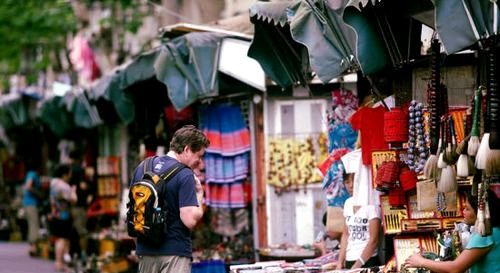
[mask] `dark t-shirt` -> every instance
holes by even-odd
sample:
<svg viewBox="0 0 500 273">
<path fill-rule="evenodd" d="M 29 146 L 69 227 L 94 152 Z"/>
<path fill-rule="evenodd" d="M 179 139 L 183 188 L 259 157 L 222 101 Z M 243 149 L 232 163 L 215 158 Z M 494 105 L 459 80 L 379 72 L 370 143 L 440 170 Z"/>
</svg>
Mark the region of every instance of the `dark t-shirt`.
<svg viewBox="0 0 500 273">
<path fill-rule="evenodd" d="M 138 240 L 137 245 L 137 254 L 149 256 L 160 255 L 171 255 L 187 257 L 192 257 L 192 247 L 191 232 L 183 223 L 180 218 L 180 208 L 187 206 L 198 206 L 198 202 L 196 196 L 194 175 L 191 169 L 184 168 L 167 182 L 163 195 L 167 205 L 169 213 L 168 217 L 169 225 L 165 242 L 158 247 L 154 247 L 145 244 Z M 160 174 L 171 167 L 177 161 L 169 156 L 163 156 L 155 158 L 153 165 L 153 173 Z M 140 179 L 143 174 L 143 161 L 139 164 L 134 173 L 133 181 Z"/>
<path fill-rule="evenodd" d="M 76 187 L 77 201 L 76 206 L 81 207 L 86 207 L 88 206 L 87 201 L 88 196 L 91 194 L 90 183 L 88 183 L 85 179 L 85 172 L 84 168 L 79 165 L 75 164 L 74 164 L 72 165 L 71 166 L 71 176 L 69 180 L 69 184 L 71 185 L 75 185 Z M 81 184 L 79 183 L 83 181 L 87 183 L 87 187 L 86 189 L 82 189 L 80 185 Z"/>
</svg>

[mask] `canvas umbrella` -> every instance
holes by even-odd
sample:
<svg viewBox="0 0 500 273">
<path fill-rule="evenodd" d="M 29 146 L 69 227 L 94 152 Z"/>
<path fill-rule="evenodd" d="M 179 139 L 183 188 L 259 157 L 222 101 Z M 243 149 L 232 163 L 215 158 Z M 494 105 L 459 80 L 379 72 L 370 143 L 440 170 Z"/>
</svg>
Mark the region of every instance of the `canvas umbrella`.
<svg viewBox="0 0 500 273">
<path fill-rule="evenodd" d="M 326 83 L 332 79 L 341 75 L 348 70 L 355 70 L 357 66 L 354 54 L 354 33 L 348 29 L 343 22 L 341 17 L 324 2 L 326 1 L 302 0 L 289 7 L 289 13 L 290 27 L 293 38 L 297 41 L 305 45 L 308 49 L 310 62 L 312 69 L 317 75 L 321 81 Z"/>
<path fill-rule="evenodd" d="M 73 129 L 75 128 L 73 116 L 68 110 L 64 98 L 60 96 L 53 96 L 42 101 L 40 106 L 38 110 L 38 116 L 42 122 L 46 124 L 53 133 L 59 137 L 63 136 Z"/>
<path fill-rule="evenodd" d="M 208 32 L 192 32 L 168 41 L 164 44 L 160 54 L 154 64 L 157 79 L 162 82 L 167 86 L 169 98 L 176 109 L 179 111 L 199 99 L 211 96 L 217 95 L 218 90 L 217 79 L 217 71 L 221 41 L 227 34 L 214 33 Z"/>
<path fill-rule="evenodd" d="M 103 99 L 109 102 L 113 107 L 121 121 L 127 124 L 133 121 L 135 116 L 133 101 L 125 91 L 129 87 L 138 82 L 150 79 L 155 76 L 155 71 L 153 65 L 160 51 L 159 47 L 152 50 L 141 54 L 134 59 L 117 67 L 110 73 L 102 77 L 93 84 L 88 93 L 90 100 L 97 101 Z"/>
<path fill-rule="evenodd" d="M 287 8 L 293 4 L 301 1 L 299 0 L 293 1 L 265 2 L 258 2 L 251 6 L 250 11 L 250 18 L 255 27 L 255 33 L 250 47 L 248 51 L 248 56 L 258 61 L 267 76 L 279 85 L 286 88 L 296 84 L 305 84 L 312 78 L 309 65 L 308 50 L 304 45 L 294 40 L 291 33 L 287 15 Z"/>
<path fill-rule="evenodd" d="M 101 77 L 90 89 L 89 96 L 92 101 L 95 101 L 98 106 L 100 112 L 109 112 L 110 110 L 116 114 L 121 122 L 128 124 L 133 121 L 135 116 L 134 104 L 129 94 L 124 92 L 119 75 L 119 69 L 112 73 Z M 112 109 L 101 109 L 100 105 L 105 105 L 106 108 L 112 107 Z M 102 101 L 106 103 L 101 103 Z M 108 115 L 103 115 L 104 117 Z"/>
<path fill-rule="evenodd" d="M 469 47 L 477 43 L 480 47 L 484 47 L 483 40 L 498 32 L 498 8 L 497 1 L 485 0 L 434 0 L 436 21 L 435 26 L 440 39 L 448 55 Z"/>
<path fill-rule="evenodd" d="M 359 69 L 366 75 L 372 74 L 386 67 L 388 63 L 386 53 L 382 43 L 373 28 L 364 17 L 354 13 L 348 13 L 349 16 L 345 16 L 346 1 L 341 1 L 339 5 L 334 6 L 334 1 L 314 0 L 303 0 L 290 7 L 288 15 L 290 23 L 292 35 L 294 39 L 306 45 L 309 50 L 309 56 L 312 68 L 321 80 L 325 83 L 349 70 L 355 70 Z"/>
<path fill-rule="evenodd" d="M 350 0 L 345 7 L 343 15 L 344 21 L 353 28 L 356 33 L 357 40 L 356 42 L 359 49 L 357 55 L 360 61 L 374 57 L 370 52 L 373 45 L 378 46 L 381 55 L 375 64 L 381 63 L 387 65 L 391 65 L 395 68 L 400 68 L 420 55 L 421 43 L 421 35 L 422 23 L 412 17 L 415 15 L 424 12 L 431 11 L 433 7 L 429 1 L 413 0 L 402 1 L 396 0 L 372 0 L 370 1 Z"/>
<path fill-rule="evenodd" d="M 15 94 L 4 95 L 0 100 L 0 120 L 5 130 L 9 130 L 17 126 L 20 126 L 24 124 L 28 121 L 28 112 L 26 108 L 25 104 L 23 100 L 23 95 L 14 93 Z"/>
<path fill-rule="evenodd" d="M 87 128 L 92 128 L 101 125 L 103 122 L 98 113 L 96 106 L 89 101 L 87 97 L 87 93 L 82 91 L 78 91 L 70 92 L 66 93 L 63 98 L 65 105 L 67 111 L 73 114 L 73 120 L 76 127 Z"/>
</svg>

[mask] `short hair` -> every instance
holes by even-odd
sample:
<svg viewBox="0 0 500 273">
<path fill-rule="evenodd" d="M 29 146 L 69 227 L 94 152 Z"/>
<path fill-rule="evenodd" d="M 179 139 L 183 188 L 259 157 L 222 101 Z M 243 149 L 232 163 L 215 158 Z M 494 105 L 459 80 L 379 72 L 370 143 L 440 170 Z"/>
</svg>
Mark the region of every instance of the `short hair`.
<svg viewBox="0 0 500 273">
<path fill-rule="evenodd" d="M 491 188 L 487 190 L 488 198 L 488 202 L 490 214 L 491 226 L 494 227 L 500 227 L 500 219 L 499 214 L 494 212 L 498 209 L 499 204 L 499 200 L 495 192 L 494 192 Z"/>
<path fill-rule="evenodd" d="M 60 164 L 62 165 L 58 165 L 54 171 L 54 175 L 52 176 L 59 178 L 63 178 L 61 177 L 67 174 L 70 174 L 71 170 L 70 166 L 67 164 Z"/>
<path fill-rule="evenodd" d="M 208 139 L 203 133 L 203 132 L 192 125 L 185 125 L 179 129 L 175 132 L 172 139 L 170 143 L 170 150 L 178 153 L 182 153 L 185 147 L 188 146 L 192 152 L 197 152 L 204 148 L 207 148 L 210 144 Z"/>
<path fill-rule="evenodd" d="M 488 202 L 490 214 L 490 219 L 492 227 L 500 227 L 500 218 L 496 213 L 492 212 L 497 209 L 499 205 L 498 198 L 495 193 L 495 192 L 488 188 L 487 192 L 488 198 Z M 478 212 L 478 196 L 472 196 L 471 191 L 467 191 L 467 200 L 471 206 L 474 210 L 477 215 Z"/>
</svg>

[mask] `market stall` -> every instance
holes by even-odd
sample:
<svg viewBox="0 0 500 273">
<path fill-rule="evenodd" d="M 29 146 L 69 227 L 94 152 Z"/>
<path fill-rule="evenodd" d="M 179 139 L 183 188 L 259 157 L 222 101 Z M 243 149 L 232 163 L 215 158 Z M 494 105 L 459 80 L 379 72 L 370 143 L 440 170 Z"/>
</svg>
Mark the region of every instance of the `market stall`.
<svg viewBox="0 0 500 273">
<path fill-rule="evenodd" d="M 289 45 L 288 50 L 278 51 L 263 39 L 254 39 L 249 55 L 259 61 L 264 69 L 276 68 L 271 75 L 285 90 L 289 88 L 294 96 L 301 93 L 303 82 L 299 79 L 307 75 L 305 67 L 309 67 L 323 82 L 353 69 L 361 70 L 355 92 L 359 97 L 345 121 L 359 133 L 359 137 L 342 155 L 332 143 L 347 138 L 349 131 L 334 130 L 340 123 L 334 121 L 329 126 L 328 160 L 316 165 L 323 173 L 323 187 L 329 207 L 342 207 L 342 180 L 338 160 L 358 148 L 363 160 L 356 169 L 353 197 L 359 205 L 366 204 L 381 208 L 382 234 L 379 249 L 380 263 L 385 272 L 405 272 L 413 270 L 404 267 L 405 260 L 418 250 L 427 258 L 441 260 L 454 259 L 466 244 L 470 228 L 463 223 L 463 211 L 467 192 L 472 192 L 479 201 L 484 203 L 486 189 L 497 190 L 495 165 L 496 141 L 496 59 L 497 45 L 493 35 L 496 26 L 491 27 L 480 19 L 494 17 L 497 5 L 488 5 L 488 9 L 472 4 L 457 5 L 444 1 L 434 4 L 427 2 L 421 5 L 401 4 L 394 1 L 350 1 L 346 5 L 313 1 L 291 1 L 276 3 L 257 3 L 251 9 L 251 17 L 256 29 L 256 37 L 277 33 L 284 43 Z M 267 96 L 268 114 L 272 117 L 267 128 L 266 166 L 268 189 L 268 245 L 261 246 L 261 250 L 285 249 L 286 244 L 278 245 L 288 240 L 303 245 L 310 243 L 320 227 L 310 225 L 309 219 L 310 211 L 299 211 L 299 207 L 308 202 L 297 193 L 285 202 L 287 189 L 306 184 L 301 166 L 296 165 L 294 160 L 307 154 L 306 149 L 294 154 L 298 132 L 314 133 L 299 130 L 313 125 L 295 122 L 298 103 L 276 100 Z M 377 36 L 382 54 L 375 54 L 383 59 L 372 63 L 376 67 L 371 71 L 362 47 L 365 38 Z M 468 27 L 465 33 L 454 33 L 452 24 L 447 24 L 445 18 L 450 19 L 451 10 L 444 7 L 452 8 L 453 12 L 473 12 L 472 19 L 458 22 Z M 291 270 L 283 261 L 268 268 L 257 264 L 252 266 L 268 272 L 323 270 L 308 267 L 306 258 Z M 334 67 L 340 71 L 322 69 L 323 50 L 329 51 L 329 56 L 342 64 Z M 348 31 L 335 26 L 339 19 L 352 26 L 358 35 L 354 41 L 344 37 Z M 281 55 L 308 56 L 292 66 L 279 61 Z M 344 61 L 350 46 L 359 49 L 349 61 Z M 452 54 L 464 49 L 478 50 L 477 58 L 467 52 Z M 308 119 L 308 108 L 300 108 L 301 118 Z M 374 24 L 363 29 L 360 20 L 366 20 Z M 433 35 L 419 37 L 430 30 L 426 26 L 434 27 Z M 382 98 L 392 94 L 395 98 L 392 102 L 383 101 Z M 314 91 L 300 99 L 314 100 Z M 320 28 L 323 35 L 307 35 Z M 304 228 L 299 230 L 293 228 L 299 220 Z M 428 20 L 431 13 L 437 13 L 436 21 Z M 305 173 L 306 181 L 318 181 Z M 283 203 L 295 209 L 280 209 Z M 448 55 L 442 53 L 440 38 Z M 429 43 L 419 50 L 420 41 Z M 323 124 L 326 119 L 322 116 L 317 122 Z M 275 260 L 287 259 L 276 254 Z M 314 108 L 326 112 L 319 104 Z M 287 124 L 285 129 L 280 130 L 280 124 Z M 315 213 L 313 222 L 321 218 Z M 310 49 L 304 53 L 302 45 Z M 336 115 L 336 104 L 331 108 Z M 314 86 L 308 82 L 306 89 Z M 321 24 L 314 24 L 319 17 Z"/>
</svg>

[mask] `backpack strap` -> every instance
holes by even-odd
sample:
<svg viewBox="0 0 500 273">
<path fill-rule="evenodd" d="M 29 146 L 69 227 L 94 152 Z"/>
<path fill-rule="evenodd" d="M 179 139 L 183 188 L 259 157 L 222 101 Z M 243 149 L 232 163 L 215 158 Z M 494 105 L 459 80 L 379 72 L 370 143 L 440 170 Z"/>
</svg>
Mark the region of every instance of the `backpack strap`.
<svg viewBox="0 0 500 273">
<path fill-rule="evenodd" d="M 143 165 L 143 174 L 144 174 L 149 171 L 152 171 L 152 165 L 156 156 L 150 156 L 145 159 Z"/>
<path fill-rule="evenodd" d="M 187 167 L 186 165 L 177 161 L 171 167 L 162 173 L 158 176 L 158 182 L 160 182 L 162 190 L 162 192 L 164 191 L 166 187 L 166 183 L 168 183 L 171 178 L 172 178 L 179 172 L 183 169 Z M 163 200 L 163 205 L 166 206 L 166 200 Z"/>
<path fill-rule="evenodd" d="M 166 182 L 176 175 L 179 172 L 183 169 L 187 167 L 185 164 L 179 162 L 175 162 L 174 165 L 158 176 L 162 179 L 162 180 Z"/>
</svg>

